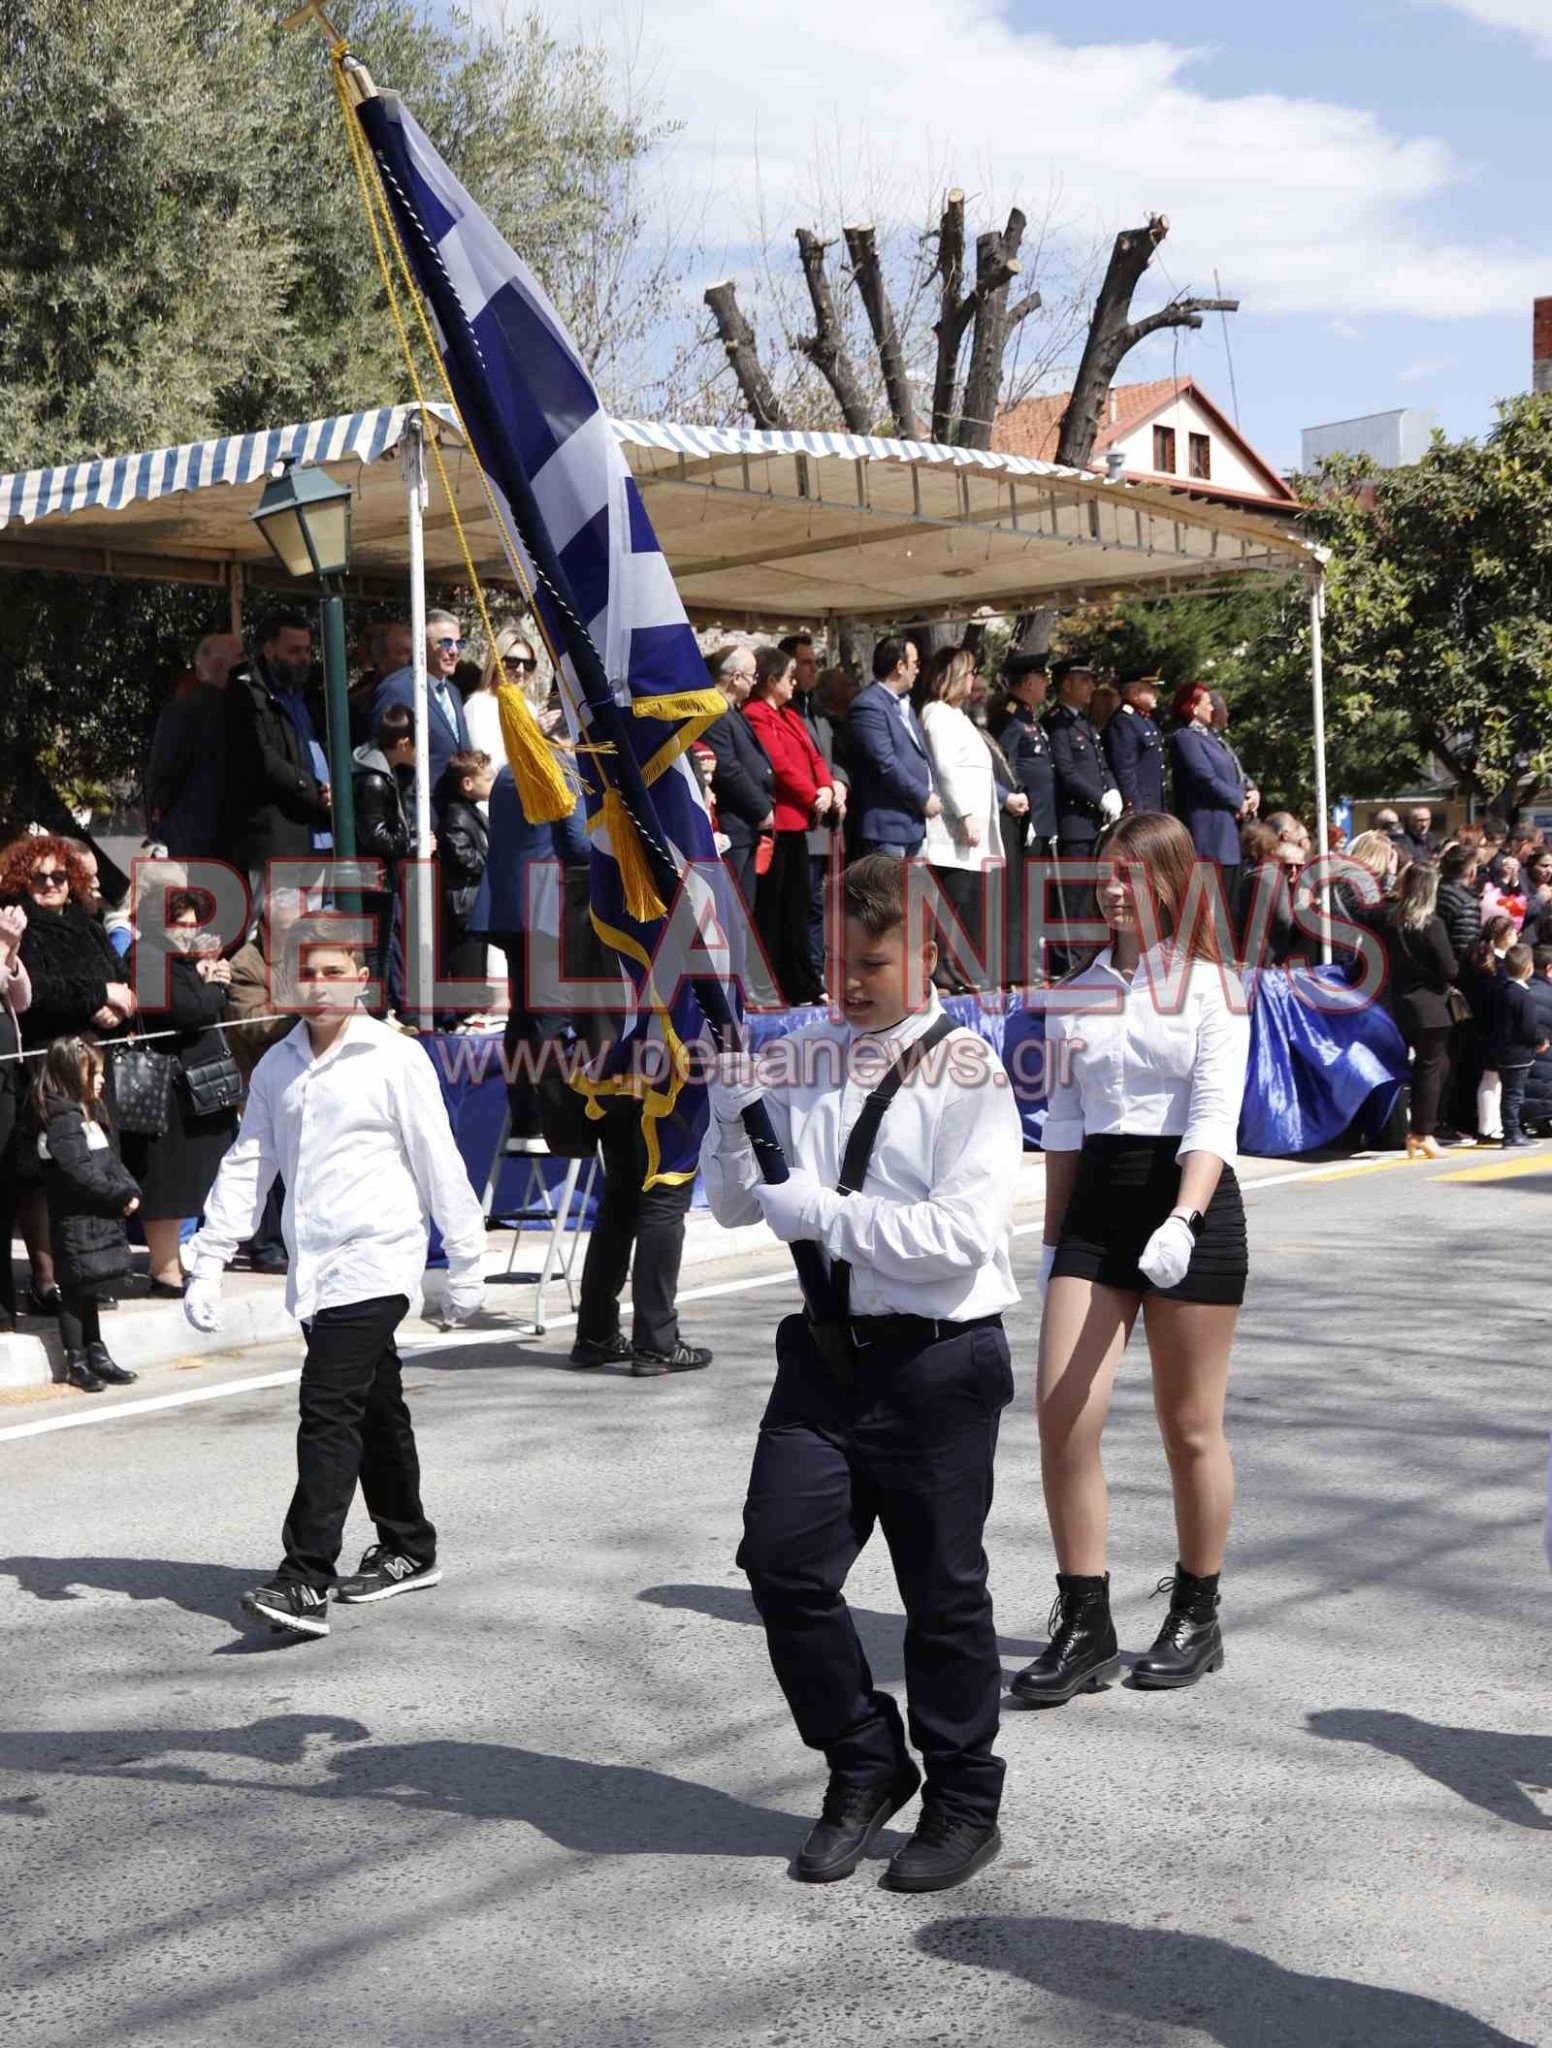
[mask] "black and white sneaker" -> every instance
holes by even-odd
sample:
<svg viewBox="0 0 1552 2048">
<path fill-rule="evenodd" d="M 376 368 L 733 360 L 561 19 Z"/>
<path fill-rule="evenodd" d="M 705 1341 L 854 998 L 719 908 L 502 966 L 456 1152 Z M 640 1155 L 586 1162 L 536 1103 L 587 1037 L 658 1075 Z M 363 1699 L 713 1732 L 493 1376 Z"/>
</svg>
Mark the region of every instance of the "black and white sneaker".
<svg viewBox="0 0 1552 2048">
<path fill-rule="evenodd" d="M 704 1369 L 712 1363 L 713 1353 L 707 1348 L 694 1346 L 678 1341 L 671 1351 L 661 1351 L 639 1346 L 631 1348 L 631 1375 L 638 1377 L 662 1376 L 666 1374 Z"/>
<path fill-rule="evenodd" d="M 326 1596 L 315 1588 L 297 1582 L 276 1580 L 245 1593 L 239 1602 L 242 1608 L 278 1631 L 290 1631 L 311 1636 L 326 1636 L 329 1632 Z"/>
<path fill-rule="evenodd" d="M 593 1369 L 615 1364 L 630 1363 L 634 1354 L 634 1348 L 629 1340 L 618 1330 L 610 1336 L 599 1340 L 579 1338 L 575 1341 L 570 1353 L 570 1362 L 577 1367 Z"/>
<path fill-rule="evenodd" d="M 407 1590 L 435 1586 L 442 1578 L 441 1568 L 434 1563 L 422 1567 L 379 1544 L 369 1547 L 363 1554 L 357 1572 L 338 1581 L 334 1590 L 336 1599 L 349 1604 L 364 1604 L 385 1599 Z"/>
</svg>

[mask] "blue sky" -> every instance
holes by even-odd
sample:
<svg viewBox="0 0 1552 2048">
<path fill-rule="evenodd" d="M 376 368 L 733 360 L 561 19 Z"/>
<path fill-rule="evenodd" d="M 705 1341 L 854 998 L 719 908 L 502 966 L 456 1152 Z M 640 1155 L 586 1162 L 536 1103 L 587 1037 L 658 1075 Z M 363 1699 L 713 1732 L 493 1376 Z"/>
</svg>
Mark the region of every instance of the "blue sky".
<svg viewBox="0 0 1552 2048">
<path fill-rule="evenodd" d="M 1118 0 L 1089 16 L 1047 0 L 666 0 L 600 8 L 595 0 L 551 0 L 555 26 L 637 43 L 637 61 L 684 130 L 667 170 L 688 215 L 704 203 L 701 262 L 709 279 L 737 268 L 761 211 L 775 239 L 812 216 L 816 158 L 849 210 L 863 193 L 874 216 L 917 220 L 932 184 L 962 183 L 988 218 L 1014 199 L 1035 215 L 1051 193 L 1061 215 L 1092 240 L 1158 209 L 1173 220 L 1152 299 L 1173 283 L 1210 291 L 1213 267 L 1244 304 L 1229 330 L 1244 429 L 1274 463 L 1296 461 L 1301 426 L 1406 404 L 1432 409 L 1451 434 L 1484 430 L 1495 397 L 1529 385 L 1530 299 L 1552 292 L 1552 186 L 1544 115 L 1552 73 L 1552 0 L 1312 0 L 1284 9 L 1181 0 L 1170 9 Z M 1178 363 L 1229 406 L 1223 331 L 1218 320 L 1180 341 Z M 1168 338 L 1132 356 L 1125 377 L 1167 375 L 1177 357 Z"/>
</svg>

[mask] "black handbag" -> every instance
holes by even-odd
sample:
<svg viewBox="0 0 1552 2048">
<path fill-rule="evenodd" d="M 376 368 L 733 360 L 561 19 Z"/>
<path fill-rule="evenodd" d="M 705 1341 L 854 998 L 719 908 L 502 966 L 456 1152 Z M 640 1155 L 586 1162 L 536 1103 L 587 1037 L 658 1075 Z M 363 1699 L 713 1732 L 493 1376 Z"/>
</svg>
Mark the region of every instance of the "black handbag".
<svg viewBox="0 0 1552 2048">
<path fill-rule="evenodd" d="M 113 1046 L 109 1068 L 114 1117 L 120 1131 L 139 1135 L 158 1136 L 166 1134 L 172 1118 L 172 1092 L 178 1065 L 176 1058 L 139 1041 L 131 1040 Z"/>
<path fill-rule="evenodd" d="M 243 1099 L 244 1087 L 242 1075 L 232 1054 L 224 1043 L 213 1057 L 192 1065 L 185 1063 L 182 1067 L 182 1081 L 192 1114 L 202 1117 L 230 1111 L 239 1107 Z"/>
</svg>

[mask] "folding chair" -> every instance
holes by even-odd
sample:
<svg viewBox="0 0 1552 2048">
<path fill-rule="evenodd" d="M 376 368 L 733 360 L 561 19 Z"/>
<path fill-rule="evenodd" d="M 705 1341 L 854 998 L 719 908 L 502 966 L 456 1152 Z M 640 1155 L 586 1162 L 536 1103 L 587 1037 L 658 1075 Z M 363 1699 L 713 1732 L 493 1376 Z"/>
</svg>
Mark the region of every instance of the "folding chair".
<svg viewBox="0 0 1552 2048">
<path fill-rule="evenodd" d="M 573 1274 L 583 1232 L 582 1225 L 598 1170 L 597 1153 L 590 1159 L 569 1158 L 560 1187 L 552 1189 L 544 1173 L 544 1162 L 554 1158 L 542 1137 L 514 1137 L 509 1110 L 505 1115 L 481 1205 L 488 1222 L 514 1226 L 506 1269 L 499 1279 L 504 1283 L 534 1283 L 536 1287 L 533 1322 L 523 1327 L 523 1334 L 545 1334 L 545 1292 L 555 1277 L 565 1282 L 569 1310 L 574 1313 L 578 1303 Z M 541 1221 L 549 1226 L 538 1271 L 513 1271 L 523 1224 Z M 497 1191 L 504 1166 L 513 1158 L 527 1161 L 527 1175 L 519 1205 L 496 1208 Z"/>
</svg>

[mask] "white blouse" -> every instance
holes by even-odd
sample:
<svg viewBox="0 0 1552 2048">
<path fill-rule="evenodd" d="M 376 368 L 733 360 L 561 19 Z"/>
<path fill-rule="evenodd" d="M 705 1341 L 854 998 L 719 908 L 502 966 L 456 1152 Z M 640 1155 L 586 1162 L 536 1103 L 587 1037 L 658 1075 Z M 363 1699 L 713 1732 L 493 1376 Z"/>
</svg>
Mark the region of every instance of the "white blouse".
<svg viewBox="0 0 1552 2048">
<path fill-rule="evenodd" d="M 1167 943 L 1144 953 L 1130 982 L 1115 969 L 1108 947 L 1085 969 L 1044 995 L 1050 1088 L 1041 1144 L 1046 1152 L 1079 1150 L 1086 1135 L 1179 1136 L 1179 1152 L 1206 1151 L 1233 1165 L 1249 1052 L 1249 1008 L 1237 976 L 1214 963 L 1195 959 L 1179 969 Z"/>
</svg>

